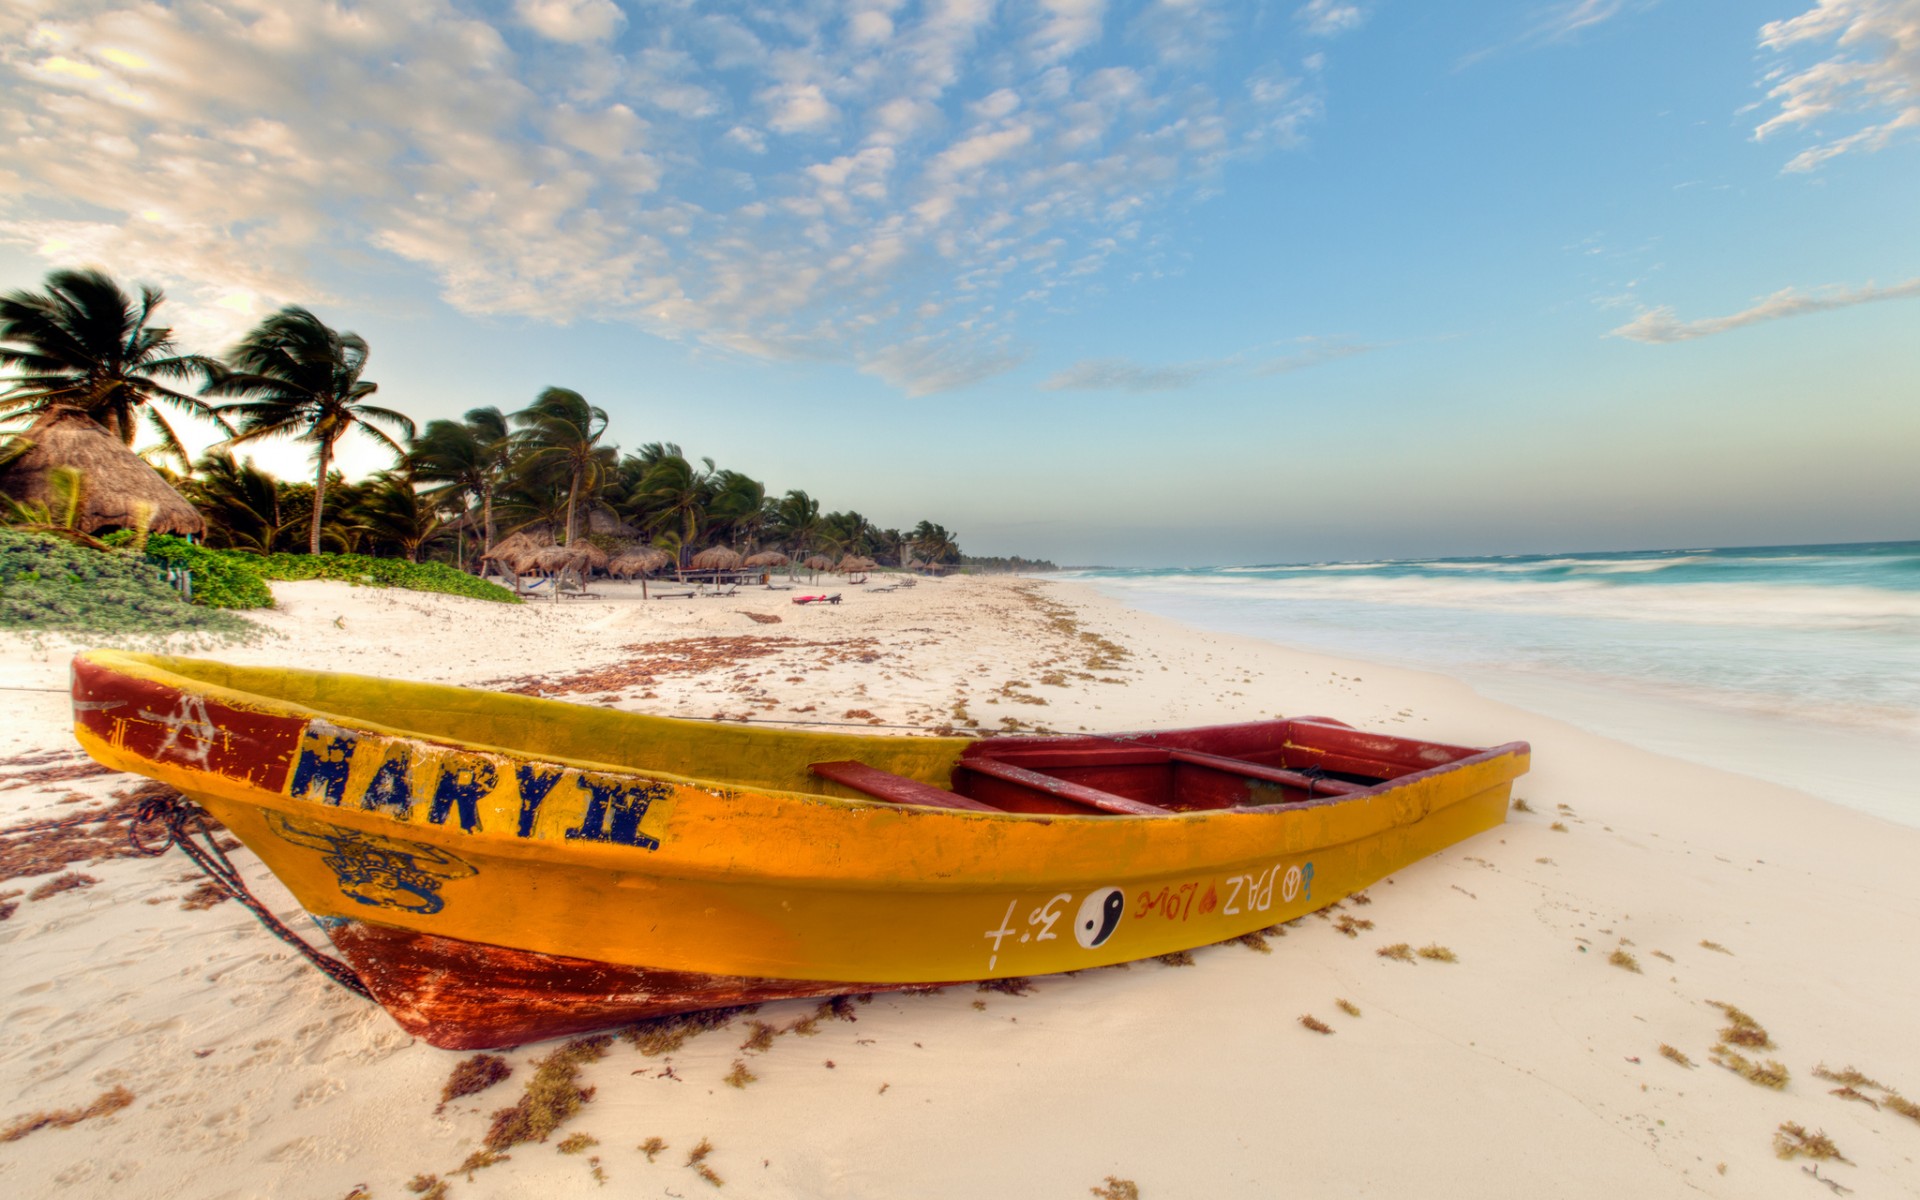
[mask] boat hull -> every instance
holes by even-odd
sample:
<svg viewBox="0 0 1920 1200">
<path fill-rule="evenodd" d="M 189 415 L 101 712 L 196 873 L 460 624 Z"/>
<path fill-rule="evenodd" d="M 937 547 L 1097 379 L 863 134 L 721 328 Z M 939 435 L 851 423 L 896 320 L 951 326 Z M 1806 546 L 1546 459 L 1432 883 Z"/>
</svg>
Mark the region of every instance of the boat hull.
<svg viewBox="0 0 1920 1200">
<path fill-rule="evenodd" d="M 807 776 L 806 762 L 856 758 L 932 785 L 948 786 L 974 743 L 966 739 L 842 737 L 709 727 L 491 693 L 95 652 L 75 660 L 76 737 L 99 762 L 170 782 L 219 819 L 287 885 L 402 1026 L 437 1045 L 462 1048 L 516 1043 L 666 1013 L 770 999 L 1062 972 L 1154 956 L 1230 939 L 1323 907 L 1422 857 L 1500 823 L 1528 753 L 1523 743 L 1469 752 L 1351 796 L 1144 817 L 956 811 L 871 802 Z M 705 762 L 725 783 L 675 772 Z"/>
</svg>

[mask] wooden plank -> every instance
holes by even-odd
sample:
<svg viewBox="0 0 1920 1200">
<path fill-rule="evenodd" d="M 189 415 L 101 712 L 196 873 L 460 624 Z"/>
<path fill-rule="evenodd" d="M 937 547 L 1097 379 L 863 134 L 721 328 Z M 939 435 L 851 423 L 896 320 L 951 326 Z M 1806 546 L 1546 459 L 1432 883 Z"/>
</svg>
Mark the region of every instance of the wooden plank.
<svg viewBox="0 0 1920 1200">
<path fill-rule="evenodd" d="M 1168 750 L 1152 747 L 1119 746 L 1059 749 L 1042 746 L 1035 746 L 1029 749 L 998 752 L 988 756 L 1000 761 L 1039 770 L 1101 766 L 1153 765 L 1168 762 Z"/>
<path fill-rule="evenodd" d="M 1318 779 L 1289 769 L 1270 767 L 1216 755 L 1175 749 L 1169 753 L 1173 761 L 1213 769 L 1267 782 L 1289 786 L 1307 791 L 1311 795 L 1344 795 L 1370 790 L 1365 786 L 1335 779 Z"/>
<path fill-rule="evenodd" d="M 1060 779 L 990 758 L 964 758 L 957 767 L 992 779 L 1037 791 L 1056 799 L 1106 812 L 1124 815 L 1151 816 L 1171 815 L 1167 809 Z"/>
<path fill-rule="evenodd" d="M 883 801 L 910 805 L 990 812 L 1002 811 L 980 801 L 855 761 L 812 762 L 808 769 L 814 774 Z"/>
</svg>

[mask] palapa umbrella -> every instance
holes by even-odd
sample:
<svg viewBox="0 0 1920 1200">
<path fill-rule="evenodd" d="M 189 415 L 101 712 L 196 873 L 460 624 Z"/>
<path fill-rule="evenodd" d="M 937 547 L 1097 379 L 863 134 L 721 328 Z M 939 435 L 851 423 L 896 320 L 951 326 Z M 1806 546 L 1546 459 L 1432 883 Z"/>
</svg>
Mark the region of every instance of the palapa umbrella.
<svg viewBox="0 0 1920 1200">
<path fill-rule="evenodd" d="M 642 579 L 643 599 L 647 598 L 646 576 L 673 562 L 673 557 L 664 551 L 651 547 L 637 547 L 626 551 L 613 558 L 609 565 L 609 572 L 629 580 L 638 575 Z"/>
<path fill-rule="evenodd" d="M 850 574 L 872 570 L 875 565 L 874 560 L 859 555 L 849 554 L 841 559 L 838 565 L 834 568 L 837 572 Z"/>
<path fill-rule="evenodd" d="M 696 553 L 689 562 L 692 567 L 701 570 L 733 570 L 742 564 L 742 557 L 738 552 L 728 547 L 713 547 Z"/>
<path fill-rule="evenodd" d="M 529 561 L 543 548 L 541 544 L 524 532 L 516 532 L 496 543 L 490 551 L 483 556 L 483 561 L 492 561 L 500 564 L 518 575 L 524 573 L 530 565 Z"/>
<path fill-rule="evenodd" d="M 609 566 L 610 558 L 606 551 L 592 542 L 580 540 L 569 545 L 568 549 L 575 550 L 583 561 L 583 569 L 604 570 Z"/>
<path fill-rule="evenodd" d="M 802 565 L 812 572 L 817 573 L 823 570 L 830 570 L 833 565 L 832 560 L 823 555 L 816 554 L 807 558 Z"/>
<path fill-rule="evenodd" d="M 776 551 L 764 551 L 752 555 L 743 560 L 743 565 L 750 567 L 760 566 L 769 567 L 787 566 L 791 561 L 789 555 Z"/>
<path fill-rule="evenodd" d="M 551 575 L 567 569 L 575 568 L 583 556 L 577 547 L 553 546 L 538 550 L 523 562 L 529 562 L 537 569 Z"/>
</svg>

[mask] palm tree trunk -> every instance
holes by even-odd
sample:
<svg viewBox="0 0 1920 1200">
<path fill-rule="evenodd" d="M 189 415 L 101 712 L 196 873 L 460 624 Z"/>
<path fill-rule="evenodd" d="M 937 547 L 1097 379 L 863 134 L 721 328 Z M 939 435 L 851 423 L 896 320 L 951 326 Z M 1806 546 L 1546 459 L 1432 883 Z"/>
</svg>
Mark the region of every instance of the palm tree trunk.
<svg viewBox="0 0 1920 1200">
<path fill-rule="evenodd" d="M 493 487 L 490 479 L 482 487 L 484 536 L 485 544 L 482 555 L 491 553 L 495 539 L 495 526 L 493 516 Z"/>
<path fill-rule="evenodd" d="M 580 468 L 577 464 L 573 470 L 567 507 L 566 528 L 566 539 L 565 544 L 571 545 L 575 537 L 575 516 L 576 500 L 582 481 L 582 473 Z"/>
<path fill-rule="evenodd" d="M 310 532 L 309 553 L 316 556 L 320 553 L 320 541 L 326 483 L 330 460 L 331 442 L 322 441 L 318 450 L 318 469 L 316 477 Z"/>
</svg>

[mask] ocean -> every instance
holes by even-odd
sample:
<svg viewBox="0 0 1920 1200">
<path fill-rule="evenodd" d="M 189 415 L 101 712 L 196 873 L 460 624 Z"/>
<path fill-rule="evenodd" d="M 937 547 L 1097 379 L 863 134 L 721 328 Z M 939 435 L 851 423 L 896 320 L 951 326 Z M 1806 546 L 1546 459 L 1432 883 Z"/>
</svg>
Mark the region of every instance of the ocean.
<svg viewBox="0 0 1920 1200">
<path fill-rule="evenodd" d="M 1371 661 L 1437 671 L 1460 678 L 1490 696 L 1667 754 L 1789 785 L 1907 825 L 1920 826 L 1920 541 L 1220 567 L 1086 570 L 1067 573 L 1134 607 L 1213 630 Z"/>
</svg>

